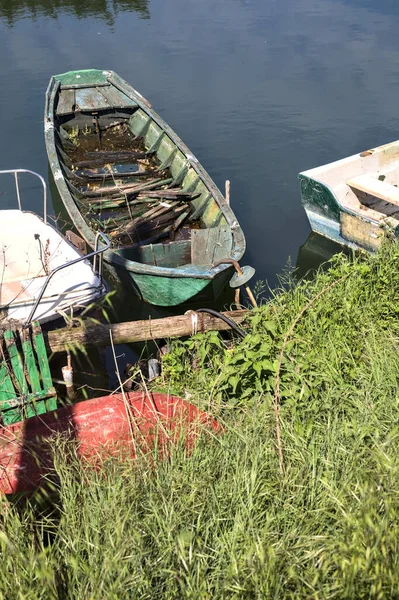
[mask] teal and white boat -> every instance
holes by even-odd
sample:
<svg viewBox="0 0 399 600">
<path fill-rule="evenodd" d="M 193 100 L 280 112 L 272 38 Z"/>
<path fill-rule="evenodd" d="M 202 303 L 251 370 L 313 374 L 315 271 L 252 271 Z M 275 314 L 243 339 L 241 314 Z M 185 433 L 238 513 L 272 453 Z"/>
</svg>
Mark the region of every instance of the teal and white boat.
<svg viewBox="0 0 399 600">
<path fill-rule="evenodd" d="M 65 73 L 51 78 L 46 95 L 45 118 L 45 140 L 51 170 L 62 201 L 77 231 L 93 249 L 97 230 L 105 231 L 113 246 L 104 253 L 104 259 L 121 282 L 145 301 L 159 306 L 174 306 L 188 301 L 214 299 L 219 295 L 234 273 L 231 261 L 240 261 L 245 249 L 245 238 L 237 220 L 226 200 L 197 159 L 170 128 L 152 108 L 149 102 L 113 71 L 83 70 Z"/>
<path fill-rule="evenodd" d="M 378 248 L 386 232 L 398 236 L 399 229 L 399 140 L 316 168 L 299 173 L 302 202 L 313 231 L 342 245 L 374 251 Z"/>
</svg>

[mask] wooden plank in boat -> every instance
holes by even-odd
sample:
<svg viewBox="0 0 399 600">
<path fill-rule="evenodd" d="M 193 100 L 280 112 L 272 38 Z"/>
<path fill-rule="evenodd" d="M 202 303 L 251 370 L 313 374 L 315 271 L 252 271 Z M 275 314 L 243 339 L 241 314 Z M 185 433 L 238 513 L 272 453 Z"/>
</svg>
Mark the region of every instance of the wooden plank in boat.
<svg viewBox="0 0 399 600">
<path fill-rule="evenodd" d="M 76 109 L 83 111 L 87 111 L 98 110 L 111 107 L 111 106 L 107 100 L 100 92 L 100 91 L 92 87 L 87 88 L 77 89 L 75 92 Z"/>
<path fill-rule="evenodd" d="M 347 185 L 354 189 L 358 190 L 399 206 L 399 189 L 391 184 L 380 180 L 370 175 L 366 174 L 352 178 L 347 181 Z"/>
<path fill-rule="evenodd" d="M 232 241 L 232 235 L 229 227 L 215 227 L 207 229 L 192 230 L 191 237 L 192 242 L 191 253 L 192 264 L 197 265 L 212 265 L 219 260 L 230 256 Z"/>
<path fill-rule="evenodd" d="M 163 267 L 178 267 L 190 263 L 191 241 L 189 240 L 184 240 L 182 241 L 177 241 L 165 244 L 149 244 L 140 248 L 140 258 L 142 263 Z"/>
<path fill-rule="evenodd" d="M 59 97 L 57 108 L 57 115 L 62 115 L 69 114 L 74 112 L 75 102 L 75 91 L 70 89 L 66 90 L 61 90 Z"/>
<path fill-rule="evenodd" d="M 340 212 L 340 232 L 342 237 L 347 240 L 355 243 L 364 248 L 374 251 L 378 249 L 384 237 L 383 232 L 379 226 L 379 225 L 363 219 L 358 215 L 354 215 L 344 212 Z"/>
<path fill-rule="evenodd" d="M 102 88 L 99 91 L 111 107 L 127 107 L 125 106 L 133 107 L 138 106 L 136 102 L 114 87 L 110 86 L 111 87 Z"/>
</svg>

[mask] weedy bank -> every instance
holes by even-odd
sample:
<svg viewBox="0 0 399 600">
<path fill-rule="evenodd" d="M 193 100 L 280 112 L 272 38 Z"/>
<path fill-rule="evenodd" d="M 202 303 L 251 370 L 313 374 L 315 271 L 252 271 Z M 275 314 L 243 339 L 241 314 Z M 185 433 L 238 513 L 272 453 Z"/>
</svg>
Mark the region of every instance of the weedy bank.
<svg viewBox="0 0 399 600">
<path fill-rule="evenodd" d="M 152 463 L 140 458 L 134 465 L 112 461 L 103 472 L 85 471 L 77 464 L 57 461 L 59 497 L 56 513 L 43 512 L 32 502 L 21 508 L 3 502 L 0 535 L 0 597 L 9 598 L 193 598 L 399 598 L 399 358 L 399 247 L 386 243 L 377 256 L 361 256 L 352 261 L 339 255 L 327 272 L 321 272 L 312 280 L 288 285 L 248 318 L 245 340 L 224 340 L 217 333 L 198 335 L 186 341 L 173 343 L 172 351 L 164 360 L 164 389 L 184 395 L 218 417 L 226 427 L 222 436 L 203 435 L 189 456 L 181 445 L 154 469 Z"/>
</svg>

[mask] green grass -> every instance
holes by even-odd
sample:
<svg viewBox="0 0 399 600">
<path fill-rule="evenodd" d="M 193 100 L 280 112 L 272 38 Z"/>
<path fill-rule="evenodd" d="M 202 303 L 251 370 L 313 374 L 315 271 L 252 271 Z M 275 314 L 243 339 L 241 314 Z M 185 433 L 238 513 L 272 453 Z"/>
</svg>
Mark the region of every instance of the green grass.
<svg viewBox="0 0 399 600">
<path fill-rule="evenodd" d="M 320 272 L 314 280 L 289 285 L 249 318 L 246 339 L 232 343 L 213 333 L 174 343 L 172 352 L 164 361 L 164 389 L 183 394 L 189 392 L 193 401 L 218 416 L 226 428 L 223 436 L 202 436 L 190 456 L 180 446 L 168 459 L 154 466 L 143 458 L 132 464 L 109 461 L 103 471 L 84 470 L 77 464 L 67 464 L 58 449 L 57 471 L 60 479 L 57 512 L 41 511 L 37 501 L 18 507 L 4 501 L 0 519 L 0 598 L 49 599 L 185 598 L 200 599 L 227 598 L 399 598 L 399 248 L 387 244 L 376 257 L 361 256 L 352 263 L 340 256 L 327 273 Z M 280 416 L 284 472 L 280 474 L 273 404 L 278 361 L 285 334 L 303 308 L 309 304 L 287 343 L 281 367 Z"/>
</svg>

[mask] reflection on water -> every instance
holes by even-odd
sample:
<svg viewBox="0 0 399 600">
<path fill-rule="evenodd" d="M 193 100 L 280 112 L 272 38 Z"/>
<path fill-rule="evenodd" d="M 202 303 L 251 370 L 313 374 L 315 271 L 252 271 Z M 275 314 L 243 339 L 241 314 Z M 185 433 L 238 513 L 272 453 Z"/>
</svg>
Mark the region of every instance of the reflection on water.
<svg viewBox="0 0 399 600">
<path fill-rule="evenodd" d="M 321 265 L 328 267 L 332 256 L 338 253 L 344 253 L 350 256 L 353 251 L 348 247 L 340 245 L 313 232 L 309 236 L 306 241 L 299 249 L 296 266 L 295 274 L 298 279 L 313 277 L 315 273 Z"/>
<path fill-rule="evenodd" d="M 4 0 L 0 0 L 0 19 L 4 19 L 8 26 L 12 27 L 17 20 L 25 17 L 29 17 L 35 20 L 43 16 L 57 19 L 62 14 L 69 14 L 78 18 L 96 17 L 103 20 L 109 25 L 113 25 L 116 17 L 120 12 L 128 12 L 135 11 L 144 19 L 150 19 L 150 13 L 148 7 L 148 0 L 35 0 Z"/>
<path fill-rule="evenodd" d="M 310 229 L 301 203 L 297 173 L 393 140 L 398 129 L 396 101 L 399 91 L 397 30 L 399 26 L 399 2 L 393 0 L 288 0 L 281 2 L 250 0 L 111 0 L 0 0 L 0 45 L 2 85 L 0 89 L 1 121 L 0 167 L 22 166 L 45 174 L 48 162 L 43 141 L 44 93 L 51 75 L 75 69 L 104 68 L 114 70 L 149 99 L 158 113 L 175 130 L 222 190 L 226 179 L 231 180 L 231 204 L 248 242 L 244 263 L 256 267 L 256 279 L 267 280 L 271 287 L 276 286 L 276 274 L 282 271 L 289 256 L 294 260 Z M 41 211 L 41 204 L 32 199 L 29 209 Z"/>
</svg>

